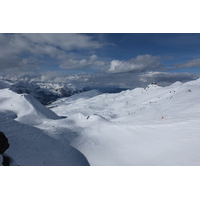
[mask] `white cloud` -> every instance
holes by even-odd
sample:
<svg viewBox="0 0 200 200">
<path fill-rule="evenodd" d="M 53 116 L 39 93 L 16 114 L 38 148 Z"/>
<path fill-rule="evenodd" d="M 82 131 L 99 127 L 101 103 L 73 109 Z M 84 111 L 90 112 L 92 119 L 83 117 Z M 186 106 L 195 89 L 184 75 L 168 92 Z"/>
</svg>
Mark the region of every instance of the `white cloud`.
<svg viewBox="0 0 200 200">
<path fill-rule="evenodd" d="M 56 82 L 60 82 L 71 83 L 77 86 L 85 87 L 98 88 L 111 87 L 118 88 L 116 87 L 123 88 L 129 88 L 131 89 L 137 87 L 144 87 L 153 82 L 157 82 L 160 85 L 168 85 L 173 83 L 179 81 L 183 82 L 196 79 L 199 75 L 195 74 L 183 73 L 176 73 L 158 72 L 136 73 L 116 73 L 94 74 L 87 74 L 83 73 L 77 74 L 68 74 L 61 72 L 50 71 L 52 72 L 46 72 L 41 74 L 26 72 L 22 72 L 19 74 L 10 74 L 3 77 L 14 80 L 20 79 L 21 80 L 33 81 Z"/>
<path fill-rule="evenodd" d="M 123 61 L 115 60 L 111 61 L 110 67 L 108 71 L 108 72 L 115 73 L 132 72 L 141 72 L 143 71 L 155 69 L 164 65 L 160 63 L 161 56 L 153 56 L 148 54 L 146 55 L 140 55 L 128 61 Z"/>
<path fill-rule="evenodd" d="M 99 48 L 103 45 L 98 42 L 99 41 L 92 40 L 94 39 L 90 36 L 82 34 L 70 33 L 65 33 L 67 34 L 61 33 L 60 34 L 54 33 L 48 33 L 50 34 L 43 33 L 40 33 L 36 34 L 24 34 L 22 35 L 30 41 L 37 44 L 44 45 L 56 46 L 61 48 L 66 51 L 74 49 L 94 49 Z"/>
<path fill-rule="evenodd" d="M 106 63 L 104 61 L 100 60 L 99 61 L 97 55 L 92 55 L 88 60 L 86 59 L 76 60 L 78 59 L 71 59 L 73 58 L 63 60 L 61 66 L 60 64 L 60 68 L 66 69 L 83 68 L 81 69 L 86 68 L 92 68 L 104 66 Z"/>
<path fill-rule="evenodd" d="M 29 59 L 31 59 L 31 63 L 32 65 L 35 58 L 35 66 L 42 60 L 44 55 L 46 55 L 52 58 L 56 59 L 60 62 L 63 58 L 66 59 L 68 51 L 75 50 L 88 50 L 100 48 L 102 47 L 102 44 L 95 40 L 90 36 L 82 34 L 73 34 L 69 33 L 63 34 L 46 33 L 48 34 L 43 33 L 33 34 L 30 33 L 26 34 L 0 34 L 0 65 L 1 69 L 28 67 L 30 67 L 29 64 L 30 64 Z M 94 60 L 98 57 L 94 55 L 90 59 Z M 84 65 L 84 61 L 81 61 L 80 64 Z M 23 61 L 25 56 L 26 62 Z"/>
<path fill-rule="evenodd" d="M 153 71 L 149 72 L 139 75 L 140 81 L 148 84 L 152 82 L 157 82 L 161 84 L 166 84 L 173 83 L 177 81 L 186 82 L 184 81 L 189 81 L 195 79 L 199 77 L 200 76 L 196 74 L 184 73 L 176 73 L 158 72 L 151 72 Z"/>
<path fill-rule="evenodd" d="M 190 60 L 184 63 L 174 65 L 180 68 L 185 68 L 196 67 L 200 67 L 200 59 L 192 59 L 194 60 Z"/>
<path fill-rule="evenodd" d="M 90 60 L 92 61 L 97 59 L 98 57 L 99 56 L 92 54 L 94 55 L 90 56 Z"/>
</svg>

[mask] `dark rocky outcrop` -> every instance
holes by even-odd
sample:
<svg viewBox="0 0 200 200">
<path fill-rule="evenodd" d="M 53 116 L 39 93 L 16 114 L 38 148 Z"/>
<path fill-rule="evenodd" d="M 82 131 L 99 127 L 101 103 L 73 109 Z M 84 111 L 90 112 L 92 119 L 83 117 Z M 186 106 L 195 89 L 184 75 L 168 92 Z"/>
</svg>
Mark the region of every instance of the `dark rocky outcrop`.
<svg viewBox="0 0 200 200">
<path fill-rule="evenodd" d="M 8 140 L 3 132 L 0 131 L 0 154 L 2 154 L 9 148 L 10 144 L 9 145 Z"/>
</svg>

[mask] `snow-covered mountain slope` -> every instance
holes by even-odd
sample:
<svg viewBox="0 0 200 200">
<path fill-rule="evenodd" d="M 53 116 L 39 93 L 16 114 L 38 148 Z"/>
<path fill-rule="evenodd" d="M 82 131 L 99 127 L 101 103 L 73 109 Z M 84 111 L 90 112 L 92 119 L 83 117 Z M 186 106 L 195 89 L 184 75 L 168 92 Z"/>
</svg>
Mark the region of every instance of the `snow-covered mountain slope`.
<svg viewBox="0 0 200 200">
<path fill-rule="evenodd" d="M 87 159 L 76 149 L 70 145 L 69 139 L 73 134 L 66 125 L 64 131 L 59 125 L 59 130 L 56 126 L 55 128 L 53 124 L 60 123 L 65 119 L 59 117 L 49 109 L 45 107 L 32 97 L 30 95 L 24 94 L 23 95 L 17 94 L 8 89 L 0 90 L 0 130 L 4 132 L 8 139 L 10 144 L 10 148 L 5 152 L 9 155 L 20 165 L 29 165 L 33 166 L 42 165 L 54 165 L 52 166 L 62 165 L 66 166 L 67 165 L 89 165 Z M 60 120 L 61 122 L 56 122 Z M 61 135 L 64 133 L 64 136 Z"/>
<path fill-rule="evenodd" d="M 200 117 L 200 113 L 196 111 L 199 109 L 200 104 L 198 103 L 200 87 L 200 79 L 183 84 L 179 82 L 177 82 L 167 87 L 161 87 L 153 84 L 148 86 L 145 88 L 138 88 L 131 90 L 124 91 L 120 93 L 114 94 L 104 94 L 96 93 L 89 98 L 87 96 L 91 93 L 90 91 L 86 93 L 78 94 L 68 98 L 63 98 L 49 105 L 55 107 L 53 110 L 59 115 L 72 114 L 78 112 L 82 113 L 88 116 L 97 114 L 102 116 L 108 120 L 112 122 L 121 122 L 129 123 L 137 125 L 143 125 L 162 122 L 163 123 L 170 120 L 176 121 L 185 120 L 188 118 Z"/>
<path fill-rule="evenodd" d="M 79 99 L 77 94 L 75 99 L 73 96 L 66 99 L 63 98 L 52 104 L 52 110 L 59 115 L 64 116 L 68 116 L 68 119 L 73 121 L 76 127 L 79 127 L 79 137 L 73 140 L 73 146 L 82 152 L 87 158 L 91 165 L 200 165 L 200 125 L 199 121 L 200 117 L 200 105 L 199 101 L 200 95 L 200 79 L 182 84 L 179 81 L 167 87 L 160 87 L 154 84 L 149 85 L 145 88 L 137 88 L 133 90 L 129 90 L 116 94 L 98 94 L 90 98 L 84 98 L 84 92 Z"/>
<path fill-rule="evenodd" d="M 138 88 L 114 94 L 103 94 L 95 90 L 60 99 L 46 107 L 42 105 L 29 95 L 25 94 L 17 94 L 7 89 L 0 90 L 0 128 L 6 135 L 10 141 L 11 145 L 7 153 L 11 155 L 20 165 L 88 165 L 87 159 L 90 165 L 196 165 L 200 165 L 200 125 L 199 121 L 200 117 L 200 79 L 182 84 L 178 82 L 166 87 L 161 87 L 154 84 L 149 85 L 145 88 Z"/>
<path fill-rule="evenodd" d="M 48 119 L 59 119 L 59 117 L 53 112 L 42 105 L 35 99 L 31 96 L 26 94 L 22 94 L 20 95 L 11 91 L 12 90 L 6 89 L 2 89 L 4 90 L 0 90 L 0 102 L 1 108 L 0 106 L 0 111 L 5 113 L 11 115 L 10 113 L 12 113 L 13 118 L 22 123 L 32 125 L 36 125 L 41 124 Z"/>
</svg>

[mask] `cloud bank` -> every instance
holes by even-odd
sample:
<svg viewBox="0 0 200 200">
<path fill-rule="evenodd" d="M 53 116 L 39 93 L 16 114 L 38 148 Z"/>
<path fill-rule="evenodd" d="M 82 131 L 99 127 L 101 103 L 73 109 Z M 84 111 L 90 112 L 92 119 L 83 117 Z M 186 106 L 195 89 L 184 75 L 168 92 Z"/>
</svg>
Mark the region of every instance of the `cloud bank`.
<svg viewBox="0 0 200 200">
<path fill-rule="evenodd" d="M 1 75 L 15 80 L 20 79 L 30 81 L 41 81 L 62 82 L 71 83 L 83 86 L 100 87 L 111 87 L 113 86 L 127 88 L 132 88 L 140 86 L 144 86 L 152 82 L 157 82 L 163 84 L 169 84 L 175 81 L 180 81 L 184 82 L 198 77 L 198 74 L 190 73 L 173 73 L 177 69 L 181 72 L 180 68 L 188 68 L 181 71 L 188 71 L 192 68 L 196 67 L 200 67 L 200 59 L 188 60 L 186 63 L 172 64 L 173 60 L 169 62 L 165 62 L 162 60 L 173 58 L 174 54 L 164 55 L 151 55 L 145 50 L 146 54 L 142 55 L 133 54 L 136 56 L 129 60 L 123 59 L 127 57 L 131 58 L 132 52 L 127 48 L 131 45 L 127 46 L 125 51 L 119 47 L 120 43 L 115 41 L 117 45 L 111 45 L 105 49 L 107 42 L 106 40 L 98 40 L 98 37 L 90 36 L 93 34 L 53 34 L 47 33 L 31 34 L 0 34 L 0 65 Z M 119 54 L 120 52 L 121 59 L 116 59 Z M 129 54 L 127 55 L 122 55 L 123 51 Z M 115 53 L 111 52 L 117 50 Z M 196 56 L 193 54 L 192 58 Z M 111 57 L 107 56 L 108 53 Z"/>
<path fill-rule="evenodd" d="M 1 70 L 12 68 L 13 69 L 18 68 L 22 69 L 23 68 L 36 68 L 42 65 L 46 62 L 46 58 L 51 58 L 51 61 L 60 63 L 66 67 L 66 62 L 72 62 L 67 60 L 72 57 L 73 53 L 71 51 L 75 50 L 77 51 L 82 50 L 89 51 L 97 49 L 102 47 L 104 45 L 93 39 L 93 37 L 87 35 L 81 34 L 69 34 L 71 33 L 63 34 L 56 34 L 52 33 L 45 34 L 41 33 L 35 34 L 0 34 L 0 64 Z M 80 65 L 85 62 L 83 59 L 80 63 Z M 77 63 L 74 67 L 80 67 Z M 91 60 L 94 59 L 94 55 Z"/>
<path fill-rule="evenodd" d="M 160 62 L 161 58 L 160 56 L 153 56 L 148 54 L 146 55 L 139 55 L 136 57 L 128 61 L 123 61 L 115 60 L 111 61 L 110 67 L 108 70 L 108 72 L 112 73 L 116 73 L 133 72 L 143 72 L 147 70 L 157 69 L 158 67 L 165 66 Z"/>
<path fill-rule="evenodd" d="M 200 59 L 192 59 L 194 60 L 190 60 L 184 63 L 174 65 L 177 67 L 180 68 L 187 68 L 196 67 L 200 67 Z"/>
<path fill-rule="evenodd" d="M 13 81 L 18 80 L 32 82 L 32 81 L 39 82 L 57 82 L 70 83 L 82 87 L 89 87 L 94 89 L 111 87 L 116 88 L 123 88 L 132 89 L 136 87 L 145 87 L 153 82 L 157 82 L 157 84 L 163 86 L 169 85 L 177 81 L 184 82 L 196 79 L 200 77 L 200 74 L 180 73 L 170 73 L 166 72 L 150 71 L 152 72 L 140 73 L 114 73 L 108 74 L 110 73 L 98 74 L 88 74 L 84 73 L 69 75 L 58 72 L 46 72 L 39 75 L 34 73 L 30 74 L 25 73 L 20 76 L 14 75 L 16 76 L 10 75 L 5 76 L 0 78 L 0 80 L 5 78 L 13 80 Z"/>
<path fill-rule="evenodd" d="M 139 75 L 140 78 L 139 78 L 141 82 L 147 83 L 156 82 L 162 84 L 160 85 L 165 85 L 173 83 L 177 81 L 184 82 L 192 80 L 199 78 L 200 74 L 181 73 L 177 73 L 159 72 L 147 72 L 147 73 Z"/>
<path fill-rule="evenodd" d="M 63 69 L 74 69 L 78 68 L 80 69 L 96 67 L 100 66 L 104 66 L 105 64 L 105 62 L 101 60 L 98 60 L 98 56 L 97 55 L 93 55 L 88 59 L 83 59 L 79 60 L 70 58 L 64 61 L 59 67 Z"/>
</svg>

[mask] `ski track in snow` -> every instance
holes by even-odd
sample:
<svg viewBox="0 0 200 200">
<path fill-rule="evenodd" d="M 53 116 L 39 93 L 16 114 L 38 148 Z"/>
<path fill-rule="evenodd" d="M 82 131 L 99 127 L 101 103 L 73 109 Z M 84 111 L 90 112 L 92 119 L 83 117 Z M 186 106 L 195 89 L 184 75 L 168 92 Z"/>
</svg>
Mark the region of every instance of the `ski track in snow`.
<svg viewBox="0 0 200 200">
<path fill-rule="evenodd" d="M 156 85 L 150 85 L 145 88 L 138 88 L 114 94 L 102 94 L 97 91 L 92 91 L 57 100 L 46 108 L 28 96 L 21 96 L 5 89 L 0 91 L 0 114 L 1 120 L 0 124 L 1 130 L 6 133 L 12 146 L 7 152 L 13 157 L 22 165 L 87 165 L 86 157 L 90 165 L 142 165 L 147 166 L 154 165 L 200 165 L 200 127 L 199 123 L 200 113 L 200 106 L 199 102 L 200 92 L 200 79 L 182 84 L 178 82 L 166 87 L 160 87 Z"/>
</svg>

